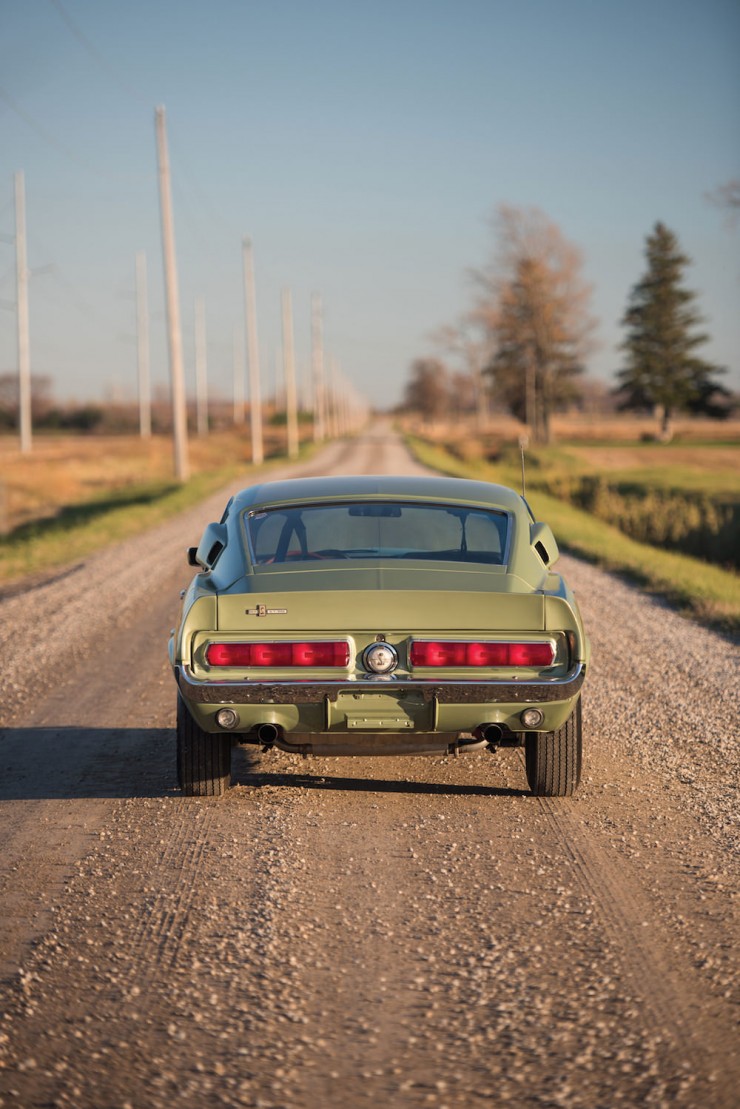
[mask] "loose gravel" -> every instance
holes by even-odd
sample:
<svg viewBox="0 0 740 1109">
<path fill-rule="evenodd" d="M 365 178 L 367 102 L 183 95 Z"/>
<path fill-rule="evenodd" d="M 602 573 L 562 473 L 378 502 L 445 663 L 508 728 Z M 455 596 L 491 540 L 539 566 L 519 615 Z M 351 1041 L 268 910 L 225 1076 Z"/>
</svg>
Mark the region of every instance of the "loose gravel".
<svg viewBox="0 0 740 1109">
<path fill-rule="evenodd" d="M 529 797 L 519 751 L 428 759 L 310 759 L 273 752 L 238 751 L 231 793 L 215 801 L 181 798 L 173 783 L 172 691 L 161 660 L 166 629 L 158 627 L 177 582 L 170 565 L 223 507 L 223 495 L 161 528 L 93 557 L 74 573 L 0 602 L 0 635 L 10 683 L 4 718 L 0 832 L 9 831 L 5 880 L 20 882 L 29 899 L 49 894 L 32 943 L 0 990 L 0 1105 L 86 1107 L 246 1106 L 256 1109 L 312 1109 L 353 1106 L 623 1106 L 734 1107 L 740 1072 L 736 1026 L 740 1003 L 737 949 L 738 832 L 737 653 L 728 639 L 693 624 L 613 575 L 566 557 L 560 568 L 576 589 L 593 642 L 593 661 L 584 692 L 587 756 L 582 788 L 573 800 Z M 398 473 L 409 464 L 398 442 L 384 432 L 352 449 L 334 446 L 317 465 Z M 63 773 L 22 759 L 40 719 L 48 752 L 60 727 L 70 754 Z M 53 840 L 62 880 L 49 888 L 46 871 L 23 863 Z M 142 669 L 105 705 L 106 684 L 134 652 Z M 67 676 L 69 705 L 63 688 L 49 692 L 49 674 Z M 66 831 L 75 821 L 85 832 L 76 840 Z"/>
</svg>

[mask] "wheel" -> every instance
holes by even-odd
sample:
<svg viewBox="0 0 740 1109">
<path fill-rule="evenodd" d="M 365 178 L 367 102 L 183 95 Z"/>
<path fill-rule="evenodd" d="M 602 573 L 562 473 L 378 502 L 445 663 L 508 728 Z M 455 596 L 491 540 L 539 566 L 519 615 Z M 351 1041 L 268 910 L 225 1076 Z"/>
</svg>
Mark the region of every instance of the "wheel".
<svg viewBox="0 0 740 1109">
<path fill-rule="evenodd" d="M 179 784 L 186 796 L 221 796 L 230 785 L 231 767 L 231 736 L 207 733 L 199 727 L 184 704 L 182 697 L 178 695 L 176 732 L 177 748 L 177 772 Z"/>
<path fill-rule="evenodd" d="M 533 795 L 557 797 L 573 795 L 580 781 L 582 761 L 582 712 L 580 696 L 574 711 L 562 727 L 555 732 L 539 733 L 527 733 L 525 741 L 525 758 L 527 779 Z"/>
</svg>

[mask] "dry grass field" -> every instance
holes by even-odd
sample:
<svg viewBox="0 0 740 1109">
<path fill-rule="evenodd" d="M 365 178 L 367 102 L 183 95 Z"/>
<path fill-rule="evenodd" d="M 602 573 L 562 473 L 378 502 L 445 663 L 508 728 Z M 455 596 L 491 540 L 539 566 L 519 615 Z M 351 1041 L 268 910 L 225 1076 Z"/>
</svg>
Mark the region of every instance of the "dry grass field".
<svg viewBox="0 0 740 1109">
<path fill-rule="evenodd" d="M 552 422 L 555 440 L 567 440 L 572 442 L 580 440 L 601 440 L 617 442 L 655 442 L 658 428 L 657 420 L 652 417 L 617 414 L 609 417 L 593 417 L 586 413 L 555 416 Z M 740 444 L 740 419 L 722 421 L 698 417 L 685 417 L 674 420 L 674 442 L 687 444 L 732 441 Z"/>
<path fill-rule="evenodd" d="M 23 524 L 53 517 L 62 509 L 148 486 L 166 486 L 173 478 L 171 439 L 160 435 L 144 440 L 135 435 L 88 435 L 50 434 L 35 436 L 32 453 L 21 455 L 16 435 L 0 435 L 0 534 L 7 535 Z M 619 477 L 622 481 L 631 474 L 643 481 L 654 481 L 657 488 L 673 482 L 699 491 L 709 485 L 716 491 L 740 493 L 740 421 L 678 420 L 673 443 L 663 444 L 648 441 L 657 426 L 653 419 L 621 416 L 595 420 L 584 414 L 555 417 L 553 454 L 561 455 L 559 448 L 566 450 L 570 469 Z M 493 417 L 483 429 L 474 424 L 443 424 L 423 429 L 423 438 L 456 448 L 461 457 L 482 458 L 503 447 L 517 443 L 525 428 L 510 416 Z M 250 462 L 250 447 L 247 429 L 222 431 L 200 438 L 192 436 L 189 446 L 192 475 Z M 284 429 L 269 428 L 265 443 L 267 456 L 284 451 Z"/>
<path fill-rule="evenodd" d="M 492 417 L 482 425 L 473 421 L 439 422 L 433 425 L 423 425 L 414 420 L 407 420 L 404 430 L 425 440 L 445 447 L 467 462 L 498 461 L 512 463 L 520 441 L 526 444 L 528 466 L 550 473 L 599 474 L 608 480 L 623 481 L 633 479 L 663 489 L 672 485 L 702 492 L 740 494 L 740 420 L 722 421 L 688 418 L 676 421 L 673 440 L 666 444 L 656 439 L 657 421 L 647 417 L 617 416 L 595 420 L 585 414 L 554 417 L 552 443 L 547 447 L 538 447 L 528 441 L 526 427 L 508 415 Z M 516 481 L 511 474 L 506 480 Z"/>
<path fill-rule="evenodd" d="M 553 442 L 629 445 L 649 449 L 664 445 L 657 442 L 658 423 L 654 417 L 618 414 L 611 416 L 594 416 L 586 412 L 554 416 L 552 422 Z M 516 442 L 528 432 L 526 426 L 509 414 L 493 414 L 482 423 L 473 419 L 460 419 L 424 424 L 415 417 L 403 418 L 407 431 L 422 435 L 427 439 L 447 442 L 464 437 L 489 439 L 507 443 Z M 740 444 L 740 419 L 720 421 L 693 417 L 675 419 L 673 444 L 689 448 L 694 444 L 731 443 Z"/>
<path fill-rule="evenodd" d="M 740 445 L 740 428 L 737 441 L 733 443 L 723 442 L 710 443 L 705 440 L 700 443 L 688 441 L 657 446 L 653 445 L 638 445 L 625 441 L 623 445 L 617 446 L 610 444 L 599 445 L 591 443 L 584 445 L 575 440 L 568 443 L 569 452 L 601 470 L 615 470 L 624 471 L 653 468 L 657 461 L 668 466 L 685 466 L 711 472 L 718 468 L 731 467 L 737 464 Z"/>
<path fill-rule="evenodd" d="M 135 435 L 36 435 L 31 453 L 21 455 L 16 436 L 0 436 L 0 534 L 8 534 L 23 524 L 55 516 L 59 510 L 149 486 L 166 486 L 173 478 L 173 456 L 171 440 L 165 436 L 154 436 L 146 441 Z M 195 475 L 243 463 L 250 464 L 250 443 L 247 431 L 230 430 L 191 439 L 189 445 L 191 472 Z M 265 439 L 266 455 L 281 453 L 284 448 L 282 429 L 270 429 Z"/>
</svg>

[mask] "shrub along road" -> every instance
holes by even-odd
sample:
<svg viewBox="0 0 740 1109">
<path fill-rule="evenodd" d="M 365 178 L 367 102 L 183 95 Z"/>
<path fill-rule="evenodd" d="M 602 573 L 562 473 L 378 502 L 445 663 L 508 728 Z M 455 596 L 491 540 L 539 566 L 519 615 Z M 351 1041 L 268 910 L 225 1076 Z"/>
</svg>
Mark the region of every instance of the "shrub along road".
<svg viewBox="0 0 740 1109">
<path fill-rule="evenodd" d="M 300 759 L 285 754 L 238 752 L 233 790 L 222 800 L 184 799 L 174 783 L 174 691 L 164 648 L 189 571 L 182 551 L 223 508 L 224 495 L 69 569 L 64 576 L 0 602 L 5 688 L 0 754 L 0 870 L 2 993 L 0 1096 L 5 1106 L 253 1106 L 315 1109 L 326 1106 L 734 1106 L 740 1074 L 737 1040 L 738 767 L 736 677 L 730 644 L 606 573 L 568 558 L 563 567 L 579 595 L 595 650 L 585 695 L 586 765 L 582 788 L 573 800 L 528 797 L 520 752 L 425 759 Z M 418 471 L 398 440 L 382 428 L 353 444 L 331 444 L 308 465 L 281 473 Z"/>
</svg>

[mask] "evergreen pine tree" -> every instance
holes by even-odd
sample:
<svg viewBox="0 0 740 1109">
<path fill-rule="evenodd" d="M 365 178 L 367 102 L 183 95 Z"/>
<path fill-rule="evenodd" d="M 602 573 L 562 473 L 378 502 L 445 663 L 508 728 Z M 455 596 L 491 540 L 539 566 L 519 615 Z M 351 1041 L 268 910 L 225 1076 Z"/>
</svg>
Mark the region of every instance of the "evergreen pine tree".
<svg viewBox="0 0 740 1109">
<path fill-rule="evenodd" d="M 701 360 L 694 351 L 708 340 L 707 334 L 695 330 L 703 320 L 695 305 L 696 294 L 682 287 L 683 271 L 690 261 L 680 250 L 677 237 L 659 221 L 646 241 L 647 270 L 642 279 L 633 287 L 623 322 L 628 334 L 620 348 L 626 352 L 626 364 L 617 374 L 619 384 L 617 391 L 622 409 L 660 409 L 662 413 L 661 437 L 670 439 L 672 415 L 679 410 L 703 411 L 711 415 L 724 414 L 717 404 L 717 395 L 729 395 L 713 378 L 724 369 Z"/>
</svg>

